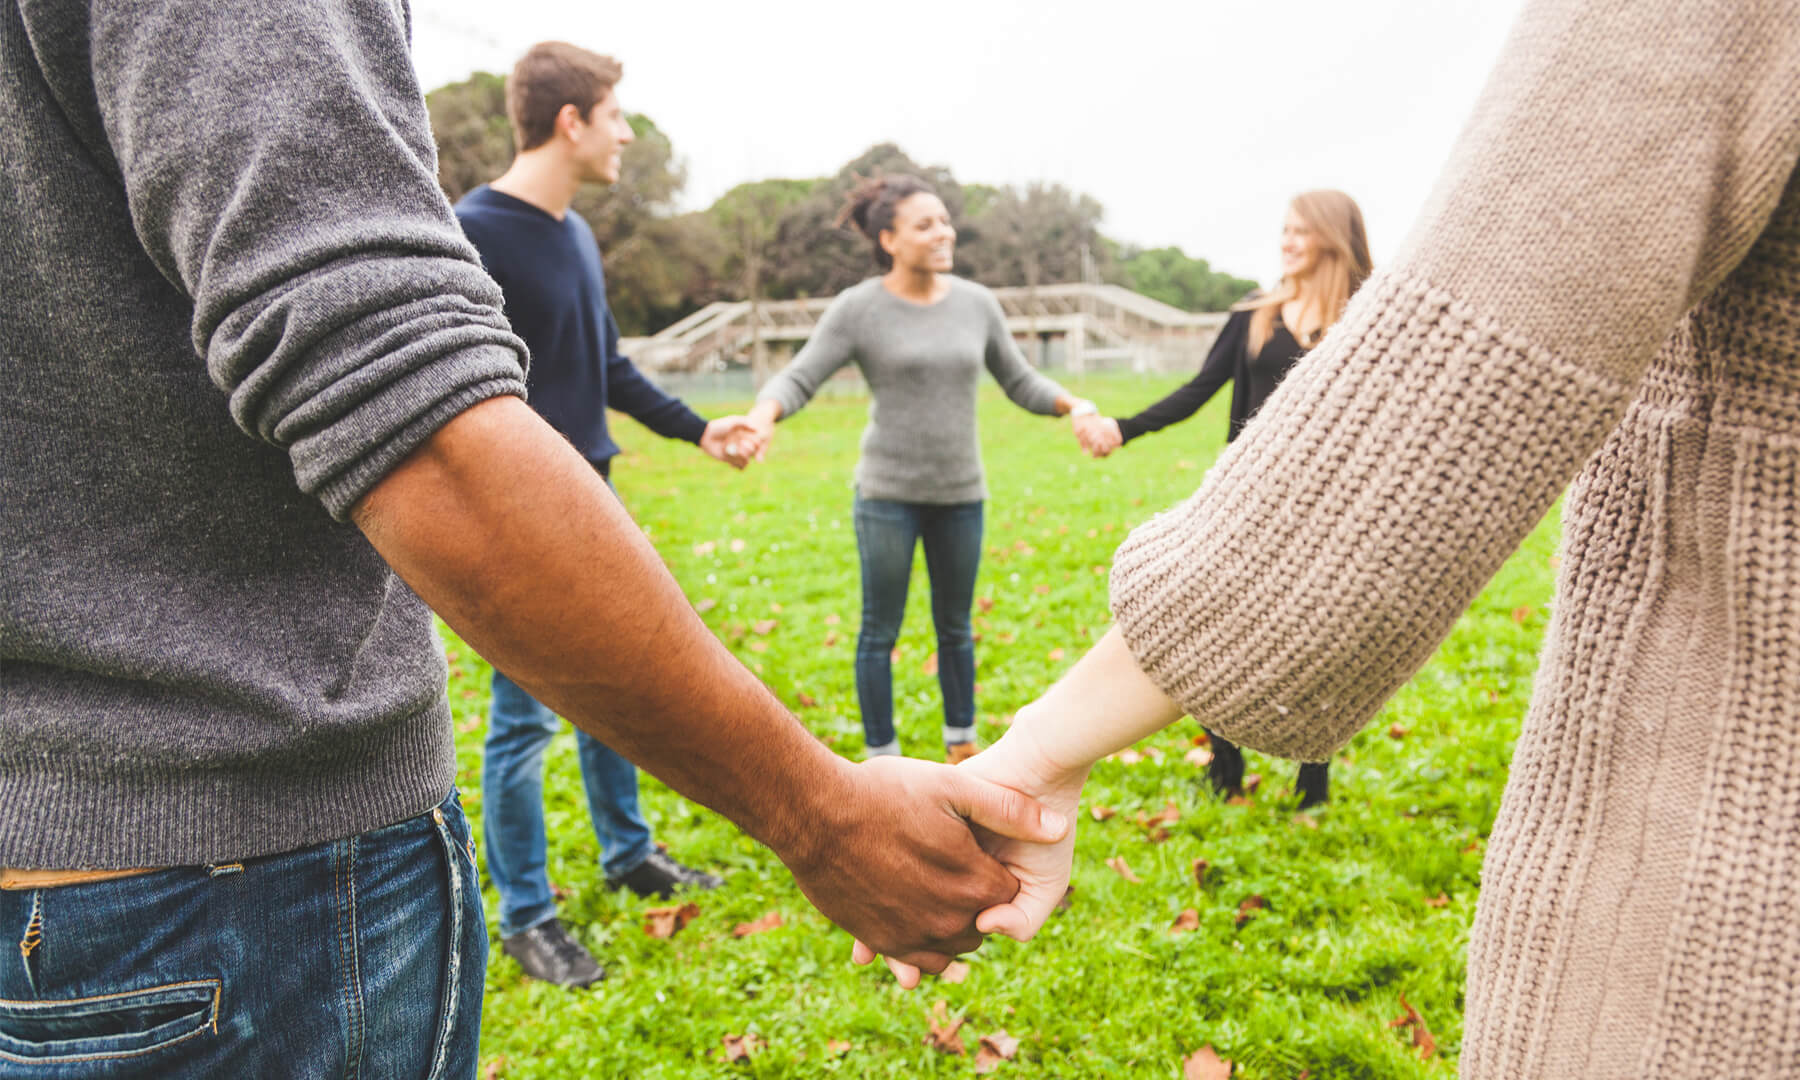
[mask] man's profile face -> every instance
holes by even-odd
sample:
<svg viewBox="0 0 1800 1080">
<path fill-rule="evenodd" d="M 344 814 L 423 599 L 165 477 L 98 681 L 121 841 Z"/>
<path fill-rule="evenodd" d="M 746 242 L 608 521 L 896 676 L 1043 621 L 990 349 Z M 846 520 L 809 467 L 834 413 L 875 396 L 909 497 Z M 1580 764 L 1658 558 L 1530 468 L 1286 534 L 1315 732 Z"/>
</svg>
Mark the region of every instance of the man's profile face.
<svg viewBox="0 0 1800 1080">
<path fill-rule="evenodd" d="M 634 140 L 634 136 L 615 92 L 609 92 L 591 108 L 585 120 L 575 125 L 571 136 L 575 147 L 573 156 L 584 180 L 611 184 L 619 180 L 623 148 Z"/>
</svg>

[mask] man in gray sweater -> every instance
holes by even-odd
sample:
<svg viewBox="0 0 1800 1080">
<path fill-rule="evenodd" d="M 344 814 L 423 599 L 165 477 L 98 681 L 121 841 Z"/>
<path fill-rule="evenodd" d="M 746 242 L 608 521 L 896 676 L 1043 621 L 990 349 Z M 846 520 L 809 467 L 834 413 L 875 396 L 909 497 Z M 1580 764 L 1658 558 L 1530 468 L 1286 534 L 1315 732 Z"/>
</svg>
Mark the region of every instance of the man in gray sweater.
<svg viewBox="0 0 1800 1080">
<path fill-rule="evenodd" d="M 1022 836 L 1059 833 L 1066 823 L 1006 790 L 921 761 L 851 765 L 822 747 L 710 636 L 594 470 L 522 402 L 525 352 L 434 180 L 435 156 L 399 6 L 376 0 L 228 5 L 138 0 L 0 1 L 0 646 L 0 923 L 17 936 L 19 961 L 0 966 L 0 1049 L 32 1064 L 108 1062 L 113 1075 L 473 1075 L 486 940 L 467 827 L 456 803 L 445 664 L 431 609 L 544 703 L 774 848 L 821 910 L 881 951 L 937 968 L 978 942 L 974 913 L 1013 894 L 1017 883 L 977 846 L 964 818 Z"/>
</svg>

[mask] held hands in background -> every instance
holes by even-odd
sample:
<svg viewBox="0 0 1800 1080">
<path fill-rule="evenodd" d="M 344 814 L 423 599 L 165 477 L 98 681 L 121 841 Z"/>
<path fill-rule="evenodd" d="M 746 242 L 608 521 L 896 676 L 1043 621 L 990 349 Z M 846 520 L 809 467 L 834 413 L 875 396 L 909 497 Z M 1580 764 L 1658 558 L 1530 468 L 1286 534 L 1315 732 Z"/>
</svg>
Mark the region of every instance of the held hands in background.
<svg viewBox="0 0 1800 1080">
<path fill-rule="evenodd" d="M 760 445 L 757 441 L 758 430 L 753 422 L 745 416 L 734 415 L 716 418 L 708 423 L 701 437 L 700 448 L 710 456 L 741 471 L 753 457 L 760 458 Z"/>
<path fill-rule="evenodd" d="M 1073 418 L 1073 429 L 1082 449 L 1095 458 L 1105 457 L 1122 445 L 1123 439 L 1116 419 L 1095 414 Z"/>
<path fill-rule="evenodd" d="M 988 782 L 971 770 L 897 757 L 879 757 L 860 764 L 845 763 L 845 789 L 830 801 L 839 810 L 834 819 L 805 823 L 803 834 L 816 838 L 809 851 L 793 854 L 777 849 L 810 901 L 831 919 L 893 959 L 916 983 L 919 969 L 941 972 L 956 954 L 974 950 L 981 942 L 976 915 L 1017 901 L 1020 887 L 1005 865 L 982 849 L 1021 845 L 1034 849 L 1054 849 L 1072 834 L 1073 798 L 1063 807 L 1042 806 L 1011 789 Z"/>
</svg>

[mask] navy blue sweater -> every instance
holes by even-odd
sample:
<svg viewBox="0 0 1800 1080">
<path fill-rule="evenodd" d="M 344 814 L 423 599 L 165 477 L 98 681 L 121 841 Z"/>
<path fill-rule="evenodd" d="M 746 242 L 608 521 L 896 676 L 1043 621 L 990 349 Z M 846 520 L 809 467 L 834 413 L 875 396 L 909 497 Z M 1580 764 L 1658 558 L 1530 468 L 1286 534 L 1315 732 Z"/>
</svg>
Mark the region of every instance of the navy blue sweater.
<svg viewBox="0 0 1800 1080">
<path fill-rule="evenodd" d="M 588 223 L 571 210 L 560 221 L 538 207 L 483 185 L 469 192 L 454 208 L 461 225 L 504 294 L 505 312 L 515 332 L 527 343 L 531 360 L 527 377 L 528 399 L 533 408 L 591 462 L 604 470 L 620 449 L 609 433 L 606 408 L 622 410 L 659 434 L 698 443 L 707 421 L 651 383 L 618 349 L 619 333 L 607 303 L 600 251 Z"/>
</svg>

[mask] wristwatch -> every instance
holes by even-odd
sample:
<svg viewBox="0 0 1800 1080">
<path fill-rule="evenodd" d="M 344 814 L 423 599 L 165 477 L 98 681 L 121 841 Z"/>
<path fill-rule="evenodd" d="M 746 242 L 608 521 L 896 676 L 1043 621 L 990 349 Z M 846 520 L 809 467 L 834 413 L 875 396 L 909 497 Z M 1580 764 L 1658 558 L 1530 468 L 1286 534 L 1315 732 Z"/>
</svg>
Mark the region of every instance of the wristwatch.
<svg viewBox="0 0 1800 1080">
<path fill-rule="evenodd" d="M 1068 414 L 1070 418 L 1094 415 L 1098 413 L 1097 405 L 1090 400 L 1082 399 L 1075 402 Z"/>
</svg>

